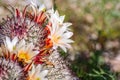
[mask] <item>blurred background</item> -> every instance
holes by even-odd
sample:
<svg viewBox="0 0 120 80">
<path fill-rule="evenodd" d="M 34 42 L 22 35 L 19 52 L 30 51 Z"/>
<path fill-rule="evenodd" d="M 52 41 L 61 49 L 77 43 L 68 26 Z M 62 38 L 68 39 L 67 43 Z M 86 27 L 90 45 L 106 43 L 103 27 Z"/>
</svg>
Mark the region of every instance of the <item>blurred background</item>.
<svg viewBox="0 0 120 80">
<path fill-rule="evenodd" d="M 68 21 L 72 23 L 73 24 L 71 28 L 74 33 L 74 36 L 71 38 L 75 41 L 73 45 L 72 43 L 73 49 L 74 50 L 69 53 L 73 56 L 71 56 L 72 63 L 71 67 L 81 79 L 82 80 L 120 80 L 120 74 L 119 76 L 120 68 L 120 1 L 118 0 L 55 0 L 55 4 L 57 9 L 58 9 L 61 14 L 65 14 L 66 16 L 65 22 L 66 21 Z"/>
<path fill-rule="evenodd" d="M 42 0 L 44 1 L 40 0 L 45 3 L 48 9 L 49 9 L 53 7 L 59 11 L 60 15 L 66 15 L 65 20 L 65 22 L 70 22 L 74 25 L 71 26 L 71 30 L 75 33 L 74 34 L 72 38 L 74 41 L 74 43 L 72 45 L 73 49 L 69 51 L 69 57 L 67 53 L 62 53 L 63 57 L 68 56 L 70 60 L 71 65 L 70 66 L 77 76 L 82 80 L 120 80 L 120 73 L 119 75 L 120 69 L 120 0 Z M 24 0 L 0 0 L 0 19 L 5 16 L 9 13 L 7 9 L 8 3 L 12 5 L 12 6 L 16 6 L 20 8 L 24 6 L 26 4 Z"/>
</svg>

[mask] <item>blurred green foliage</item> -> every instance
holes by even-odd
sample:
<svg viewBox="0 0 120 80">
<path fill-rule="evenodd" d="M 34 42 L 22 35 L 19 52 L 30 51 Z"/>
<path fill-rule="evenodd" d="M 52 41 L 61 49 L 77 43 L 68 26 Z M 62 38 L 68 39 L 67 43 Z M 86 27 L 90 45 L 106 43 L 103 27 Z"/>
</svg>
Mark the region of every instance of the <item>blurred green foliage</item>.
<svg viewBox="0 0 120 80">
<path fill-rule="evenodd" d="M 74 33 L 73 40 L 76 42 L 73 44 L 73 48 L 74 50 L 72 54 L 77 54 L 74 61 L 72 62 L 71 67 L 76 73 L 80 78 L 82 80 L 118 80 L 119 78 L 119 73 L 113 72 L 109 64 L 105 62 L 105 59 L 106 57 L 104 53 L 107 52 L 110 57 L 117 54 L 120 48 L 120 46 L 115 47 L 111 44 L 110 43 L 111 48 L 107 47 L 108 42 L 111 41 L 117 41 L 119 44 L 120 40 L 120 1 L 118 0 L 55 0 L 56 7 L 61 13 L 66 15 L 66 20 L 64 21 L 68 21 L 72 23 L 73 23 L 72 28 L 72 29 Z M 114 54 L 109 54 L 109 52 L 111 52 Z"/>
<path fill-rule="evenodd" d="M 100 56 L 101 54 L 101 52 L 100 51 L 96 51 L 89 57 L 91 58 L 86 58 L 82 56 L 79 56 L 79 58 L 76 58 L 74 62 L 72 63 L 71 67 L 73 70 L 74 71 L 75 71 L 78 77 L 80 77 L 81 80 L 117 80 L 116 73 L 112 73 L 114 72 L 110 71 L 110 69 L 109 65 L 108 65 L 104 63 L 104 59 Z"/>
</svg>

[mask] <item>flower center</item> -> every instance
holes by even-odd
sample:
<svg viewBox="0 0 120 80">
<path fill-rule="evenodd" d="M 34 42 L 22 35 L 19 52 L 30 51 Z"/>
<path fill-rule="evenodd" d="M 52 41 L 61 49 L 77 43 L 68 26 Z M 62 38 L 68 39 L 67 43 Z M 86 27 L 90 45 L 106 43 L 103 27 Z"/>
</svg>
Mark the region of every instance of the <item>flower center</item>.
<svg viewBox="0 0 120 80">
<path fill-rule="evenodd" d="M 58 42 L 60 38 L 60 36 L 53 35 L 52 40 L 55 42 L 53 43 L 58 43 Z"/>
<path fill-rule="evenodd" d="M 27 52 L 23 51 L 19 51 L 18 53 L 18 57 L 21 59 L 22 59 L 26 62 L 28 62 L 31 58 L 31 57 Z"/>
<path fill-rule="evenodd" d="M 42 80 L 40 78 L 36 78 L 36 80 Z"/>
</svg>

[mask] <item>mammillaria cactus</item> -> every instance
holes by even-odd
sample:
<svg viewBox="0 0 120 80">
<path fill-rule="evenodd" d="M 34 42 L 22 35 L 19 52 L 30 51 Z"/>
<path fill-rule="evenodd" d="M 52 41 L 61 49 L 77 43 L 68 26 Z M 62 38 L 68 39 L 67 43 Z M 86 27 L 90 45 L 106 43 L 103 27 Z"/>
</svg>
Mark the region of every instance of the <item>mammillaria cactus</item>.
<svg viewBox="0 0 120 80">
<path fill-rule="evenodd" d="M 72 23 L 64 23 L 64 16 L 59 16 L 59 15 L 58 11 L 54 11 L 53 9 L 49 10 L 46 10 L 44 5 L 39 6 L 41 5 L 36 4 L 37 0 L 30 0 L 30 3 L 21 11 L 16 8 L 12 7 L 12 16 L 7 16 L 7 18 L 4 18 L 3 21 L 0 26 L 0 46 L 1 44 L 0 51 L 0 80 L 48 80 L 71 80 L 78 79 L 72 75 L 72 73 L 68 67 L 66 63 L 60 55 L 58 49 L 59 48 L 60 48 L 67 53 L 67 49 L 71 48 L 70 44 L 68 44 L 74 42 L 69 38 L 74 34 L 70 31 L 69 27 Z M 53 68 L 48 67 L 44 68 L 44 66 L 48 66 L 49 65 Z M 60 74 L 53 74 L 57 72 Z"/>
</svg>

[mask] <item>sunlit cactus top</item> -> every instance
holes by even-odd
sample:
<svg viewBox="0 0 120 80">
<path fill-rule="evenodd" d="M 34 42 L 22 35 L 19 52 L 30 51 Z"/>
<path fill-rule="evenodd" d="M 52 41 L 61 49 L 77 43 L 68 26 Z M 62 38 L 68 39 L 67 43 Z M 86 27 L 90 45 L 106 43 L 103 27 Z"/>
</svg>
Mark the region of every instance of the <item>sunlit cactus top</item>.
<svg viewBox="0 0 120 80">
<path fill-rule="evenodd" d="M 53 52 L 58 50 L 59 47 L 66 52 L 67 50 L 67 48 L 71 48 L 70 44 L 68 44 L 74 42 L 70 39 L 69 39 L 73 34 L 74 33 L 70 32 L 69 25 L 70 27 L 71 23 L 64 23 L 64 16 L 59 16 L 59 15 L 58 11 L 54 11 L 53 9 L 49 10 L 46 10 L 45 6 L 36 4 L 36 0 L 30 0 L 31 3 L 29 4 L 21 11 L 16 8 L 13 8 L 12 6 L 12 15 L 5 18 L 3 18 L 3 20 L 1 24 L 0 25 L 0 68 L 0 80 L 21 80 L 22 77 L 22 80 L 46 80 L 48 79 L 44 77 L 47 75 L 48 71 L 46 70 L 42 70 L 42 64 L 45 63 L 50 63 L 48 62 L 46 57 L 47 57 L 53 53 Z"/>
</svg>

